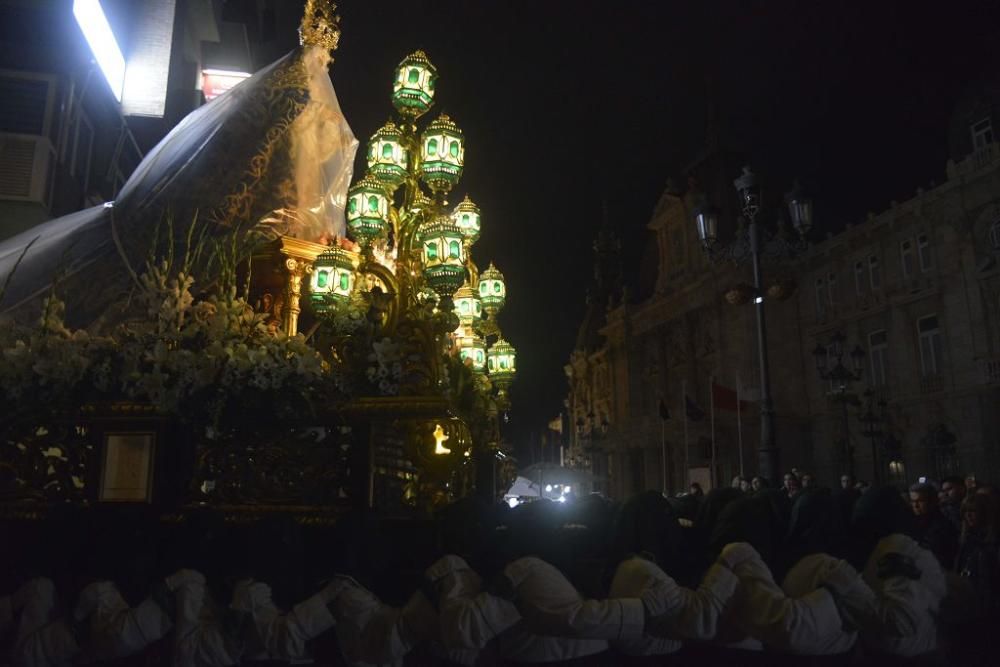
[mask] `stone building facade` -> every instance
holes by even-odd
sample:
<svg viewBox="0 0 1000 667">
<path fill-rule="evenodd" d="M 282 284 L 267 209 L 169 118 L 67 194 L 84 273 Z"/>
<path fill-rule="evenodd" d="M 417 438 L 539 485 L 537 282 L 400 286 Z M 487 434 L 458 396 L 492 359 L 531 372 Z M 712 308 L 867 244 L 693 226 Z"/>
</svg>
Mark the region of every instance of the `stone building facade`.
<svg viewBox="0 0 1000 667">
<path fill-rule="evenodd" d="M 793 260 L 765 264 L 765 283 L 797 286 L 785 299 L 765 297 L 771 382 L 781 469 L 809 470 L 829 485 L 847 471 L 863 479 L 900 482 L 971 472 L 983 479 L 1000 480 L 1000 235 L 1000 146 L 994 141 L 993 128 L 998 126 L 996 90 L 972 97 L 959 105 L 950 135 L 951 152 L 945 181 L 817 243 Z M 736 284 L 752 282 L 749 264 L 712 263 L 702 250 L 693 220 L 694 209 L 706 200 L 722 208 L 721 220 L 731 226 L 737 218 L 733 182 L 742 161 L 716 150 L 691 166 L 686 186 L 668 185 L 648 224 L 657 264 L 654 288 L 646 299 L 593 300 L 566 369 L 569 382 L 570 463 L 594 472 L 594 489 L 620 499 L 643 489 L 685 490 L 690 479 L 720 486 L 742 471 L 748 477 L 756 474 L 760 427 L 756 320 L 752 303 L 732 306 L 722 297 Z M 835 332 L 844 333 L 848 352 L 857 345 L 865 352 L 862 379 L 845 387 L 820 379 L 814 352 L 828 348 Z M 732 238 L 734 229 L 722 227 L 719 238 Z"/>
</svg>

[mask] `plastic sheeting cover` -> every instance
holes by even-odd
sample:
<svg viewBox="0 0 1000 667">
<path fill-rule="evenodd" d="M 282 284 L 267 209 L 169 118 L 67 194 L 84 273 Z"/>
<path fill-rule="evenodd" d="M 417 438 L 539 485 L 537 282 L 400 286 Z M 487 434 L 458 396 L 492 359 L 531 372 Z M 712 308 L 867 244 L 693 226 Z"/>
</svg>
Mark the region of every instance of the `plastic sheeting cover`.
<svg viewBox="0 0 1000 667">
<path fill-rule="evenodd" d="M 0 243 L 0 284 L 5 280 L 26 246 L 36 240 L 12 277 L 0 313 L 18 319 L 33 318 L 56 273 L 62 276 L 58 292 L 67 304 L 67 320 L 75 326 L 88 326 L 106 319 L 125 298 L 132 284 L 128 267 L 140 271 L 157 237 L 156 255 L 163 257 L 168 252 L 165 220 L 170 219 L 175 254 L 182 256 L 189 228 L 197 218 L 197 234 L 205 233 L 209 239 L 255 230 L 321 242 L 344 233 L 344 209 L 358 143 L 344 117 L 327 72 L 328 55 L 320 48 L 297 49 L 185 117 L 141 162 L 112 206 L 99 206 L 49 221 Z M 201 285 L 211 282 L 212 276 L 199 275 L 195 266 L 195 276 Z"/>
</svg>

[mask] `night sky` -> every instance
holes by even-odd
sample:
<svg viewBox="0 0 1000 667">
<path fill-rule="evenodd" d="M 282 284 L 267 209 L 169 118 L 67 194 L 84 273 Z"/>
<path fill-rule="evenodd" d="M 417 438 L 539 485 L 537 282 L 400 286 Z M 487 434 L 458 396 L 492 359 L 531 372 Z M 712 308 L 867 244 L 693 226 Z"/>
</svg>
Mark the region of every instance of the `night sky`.
<svg viewBox="0 0 1000 667">
<path fill-rule="evenodd" d="M 493 259 L 508 279 L 508 305 L 500 317 L 506 336 L 519 350 L 519 372 L 509 430 L 526 459 L 525 438 L 559 413 L 567 389 L 563 369 L 573 345 L 591 272 L 591 243 L 601 221 L 602 199 L 625 245 L 626 275 L 635 280 L 647 222 L 669 176 L 679 174 L 704 145 L 708 100 L 715 107 L 720 144 L 749 155 L 766 188 L 785 191 L 797 176 L 815 196 L 819 234 L 913 196 L 917 187 L 943 181 L 947 150 L 947 126 L 955 101 L 968 86 L 997 68 L 1000 3 L 764 1 L 755 2 L 425 1 L 346 0 L 340 4 L 343 34 L 331 75 L 346 116 L 362 144 L 355 173 L 362 173 L 365 141 L 393 112 L 389 99 L 394 68 L 408 52 L 423 48 L 440 71 L 434 114 L 447 112 L 466 133 L 466 171 L 452 203 L 468 192 L 484 211 L 483 234 L 473 253 L 482 269 Z M 289 27 L 289 48 L 294 45 L 294 26 Z"/>
</svg>

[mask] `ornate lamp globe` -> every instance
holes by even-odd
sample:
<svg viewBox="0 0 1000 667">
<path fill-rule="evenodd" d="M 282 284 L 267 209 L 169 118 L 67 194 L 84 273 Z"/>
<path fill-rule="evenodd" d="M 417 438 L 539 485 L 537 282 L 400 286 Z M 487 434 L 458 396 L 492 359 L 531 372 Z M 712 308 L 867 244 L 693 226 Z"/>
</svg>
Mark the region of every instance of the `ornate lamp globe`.
<svg viewBox="0 0 1000 667">
<path fill-rule="evenodd" d="M 370 173 L 374 175 L 383 185 L 388 192 L 393 193 L 398 186 L 404 182 L 407 175 L 408 154 L 402 142 L 402 135 L 400 129 L 390 120 L 369 139 L 367 165 Z"/>
<path fill-rule="evenodd" d="M 348 198 L 346 214 L 348 227 L 352 238 L 364 248 L 370 247 L 373 241 L 385 234 L 388 227 L 389 201 L 385 190 L 380 181 L 371 174 L 368 174 L 348 190 Z"/>
<path fill-rule="evenodd" d="M 460 180 L 464 164 L 464 136 L 454 122 L 446 115 L 442 115 L 430 123 L 421 138 L 421 179 L 434 193 L 447 192 Z"/>
<path fill-rule="evenodd" d="M 476 242 L 480 236 L 481 222 L 481 215 L 479 207 L 467 196 L 455 208 L 452 215 L 468 244 L 470 245 Z"/>
<path fill-rule="evenodd" d="M 494 345 L 489 348 L 488 357 L 488 372 L 491 379 L 499 386 L 503 388 L 512 383 L 516 375 L 516 349 L 501 336 Z"/>
<path fill-rule="evenodd" d="M 810 230 L 813 224 L 813 203 L 811 198 L 807 196 L 798 181 L 796 181 L 792 190 L 785 195 L 785 199 L 788 207 L 793 227 L 801 236 L 805 236 Z"/>
<path fill-rule="evenodd" d="M 423 273 L 427 283 L 443 299 L 450 299 L 455 292 L 465 281 L 465 254 L 462 235 L 458 227 L 450 217 L 440 214 L 430 222 L 422 226 L 419 236 L 423 266 Z"/>
<path fill-rule="evenodd" d="M 487 270 L 480 275 L 479 288 L 479 294 L 483 304 L 483 308 L 493 317 L 504 307 L 506 296 L 506 288 L 503 274 L 495 268 L 494 264 L 491 262 Z"/>
<path fill-rule="evenodd" d="M 347 299 L 354 288 L 355 278 L 356 261 L 352 258 L 352 254 L 340 247 L 332 247 L 320 254 L 315 263 L 310 284 L 312 301 L 317 312 L 324 312 L 332 301 Z"/>
<path fill-rule="evenodd" d="M 476 373 L 485 373 L 487 360 L 486 349 L 486 343 L 480 336 L 475 333 L 471 326 L 465 326 L 461 334 L 456 339 L 456 345 L 461 359 L 471 365 L 471 369 Z"/>
<path fill-rule="evenodd" d="M 423 51 L 419 50 L 403 59 L 396 68 L 392 99 L 393 105 L 402 116 L 415 119 L 428 111 L 433 104 L 437 74 L 437 70 L 431 63 Z"/>
<path fill-rule="evenodd" d="M 482 303 L 476 291 L 467 283 L 466 283 L 456 291 L 454 295 L 455 311 L 462 325 L 471 325 L 482 317 Z"/>
</svg>

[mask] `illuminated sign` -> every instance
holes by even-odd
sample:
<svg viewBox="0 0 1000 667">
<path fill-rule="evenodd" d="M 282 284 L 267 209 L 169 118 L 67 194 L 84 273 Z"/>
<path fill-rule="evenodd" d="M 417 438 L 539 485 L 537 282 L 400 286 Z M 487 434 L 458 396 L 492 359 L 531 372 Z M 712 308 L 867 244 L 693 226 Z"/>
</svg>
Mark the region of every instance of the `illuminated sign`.
<svg viewBox="0 0 1000 667">
<path fill-rule="evenodd" d="M 73 13 L 93 53 L 96 60 L 111 88 L 116 100 L 121 101 L 125 74 L 125 60 L 101 6 L 99 0 L 74 0 Z"/>
<path fill-rule="evenodd" d="M 203 72 L 203 81 L 202 88 L 206 101 L 210 101 L 216 97 L 226 92 L 244 80 L 250 77 L 251 74 L 244 72 L 210 69 L 205 69 Z"/>
</svg>

